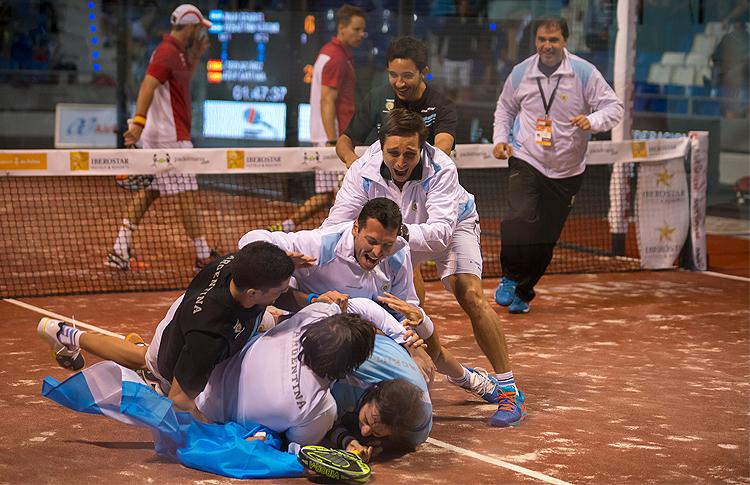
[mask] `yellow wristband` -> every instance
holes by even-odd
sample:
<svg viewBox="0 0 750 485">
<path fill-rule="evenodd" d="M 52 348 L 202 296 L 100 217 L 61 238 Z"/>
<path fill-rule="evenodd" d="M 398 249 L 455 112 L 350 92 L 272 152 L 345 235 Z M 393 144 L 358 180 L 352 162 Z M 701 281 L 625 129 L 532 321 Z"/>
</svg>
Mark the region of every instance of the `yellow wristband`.
<svg viewBox="0 0 750 485">
<path fill-rule="evenodd" d="M 132 124 L 133 123 L 142 127 L 145 127 L 146 119 L 144 116 L 140 115 L 135 115 L 132 120 Z"/>
</svg>

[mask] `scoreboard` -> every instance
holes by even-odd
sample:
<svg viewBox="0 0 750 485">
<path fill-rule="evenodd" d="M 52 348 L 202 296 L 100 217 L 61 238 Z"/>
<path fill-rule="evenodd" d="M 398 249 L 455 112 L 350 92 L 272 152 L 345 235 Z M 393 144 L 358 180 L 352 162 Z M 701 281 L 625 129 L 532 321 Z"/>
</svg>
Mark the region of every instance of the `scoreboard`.
<svg viewBox="0 0 750 485">
<path fill-rule="evenodd" d="M 279 144 L 287 139 L 287 112 L 310 116 L 308 109 L 298 106 L 309 101 L 309 82 L 308 75 L 320 45 L 315 34 L 315 17 L 285 12 L 265 12 L 211 10 L 208 17 L 214 25 L 208 30 L 211 43 L 206 62 L 206 94 L 203 106 L 203 122 L 202 133 L 204 138 L 251 140 Z M 302 128 L 298 138 L 303 141 L 310 136 L 303 130 L 310 122 L 299 118 L 294 124 Z M 297 109 L 289 110 L 290 103 Z"/>
</svg>

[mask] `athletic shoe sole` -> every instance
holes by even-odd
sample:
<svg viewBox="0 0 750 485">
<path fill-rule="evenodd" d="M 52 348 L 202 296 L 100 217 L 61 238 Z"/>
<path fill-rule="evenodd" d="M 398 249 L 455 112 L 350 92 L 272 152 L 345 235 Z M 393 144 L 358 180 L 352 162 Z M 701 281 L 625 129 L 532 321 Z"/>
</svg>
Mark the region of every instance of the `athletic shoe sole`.
<svg viewBox="0 0 750 485">
<path fill-rule="evenodd" d="M 58 342 L 49 335 L 47 325 L 53 325 L 59 329 L 59 321 L 44 317 L 39 322 L 37 330 L 40 337 L 46 341 L 50 346 L 51 353 L 60 367 L 73 371 L 80 371 L 85 365 L 85 360 L 80 350 L 76 354 L 72 354 L 68 348 Z"/>
</svg>

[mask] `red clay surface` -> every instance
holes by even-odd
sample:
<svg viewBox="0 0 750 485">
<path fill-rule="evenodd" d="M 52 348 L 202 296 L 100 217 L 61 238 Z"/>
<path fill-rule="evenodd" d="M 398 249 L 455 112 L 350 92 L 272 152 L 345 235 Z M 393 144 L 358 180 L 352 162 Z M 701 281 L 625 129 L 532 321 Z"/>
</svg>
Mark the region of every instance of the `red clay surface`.
<svg viewBox="0 0 750 485">
<path fill-rule="evenodd" d="M 750 397 L 750 282 L 679 271 L 546 276 L 538 287 L 539 296 L 528 315 L 509 315 L 499 306 L 517 378 L 527 397 L 529 416 L 518 428 L 490 429 L 485 422 L 494 409 L 438 378 L 432 390 L 435 407 L 433 438 L 485 456 L 484 461 L 428 443 L 411 455 L 375 465 L 373 483 L 545 483 L 544 477 L 536 478 L 499 466 L 507 462 L 568 483 L 750 483 L 749 437 Z M 0 436 L 0 484 L 94 484 L 143 483 L 217 484 L 238 482 L 162 461 L 154 455 L 149 432 L 101 417 L 74 413 L 40 397 L 41 381 L 46 374 L 62 380 L 68 374 L 55 366 L 47 348 L 34 333 L 40 315 L 1 301 L 0 312 L 6 364 L 0 372 L 0 404 L 4 429 Z M 122 334 L 136 330 L 148 338 L 178 292 L 159 292 L 66 297 L 29 298 L 24 301 Z M 472 336 L 470 323 L 450 295 L 437 283 L 429 283 L 427 309 L 440 328 L 444 344 L 468 365 L 488 366 Z M 491 300 L 496 280 L 485 280 L 486 297 Z M 273 483 L 306 483 L 306 478 Z"/>
</svg>

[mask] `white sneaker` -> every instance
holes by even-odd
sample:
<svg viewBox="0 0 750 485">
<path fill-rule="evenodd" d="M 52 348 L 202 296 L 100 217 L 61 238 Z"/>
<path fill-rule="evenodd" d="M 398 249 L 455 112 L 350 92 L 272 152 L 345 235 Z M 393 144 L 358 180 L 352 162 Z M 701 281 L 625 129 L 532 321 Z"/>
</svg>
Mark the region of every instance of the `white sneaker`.
<svg viewBox="0 0 750 485">
<path fill-rule="evenodd" d="M 447 377 L 448 381 L 462 388 L 468 392 L 475 395 L 480 398 L 489 403 L 497 403 L 499 396 L 499 382 L 483 368 L 478 367 L 476 368 L 467 368 L 470 376 L 468 384 L 464 385 L 458 384 L 454 379 Z"/>
<path fill-rule="evenodd" d="M 46 317 L 43 317 L 38 324 L 37 331 L 40 336 L 43 340 L 47 341 L 57 362 L 62 367 L 74 371 L 78 371 L 84 367 L 85 361 L 79 347 L 71 348 L 61 343 L 57 336 L 64 322 Z"/>
</svg>

